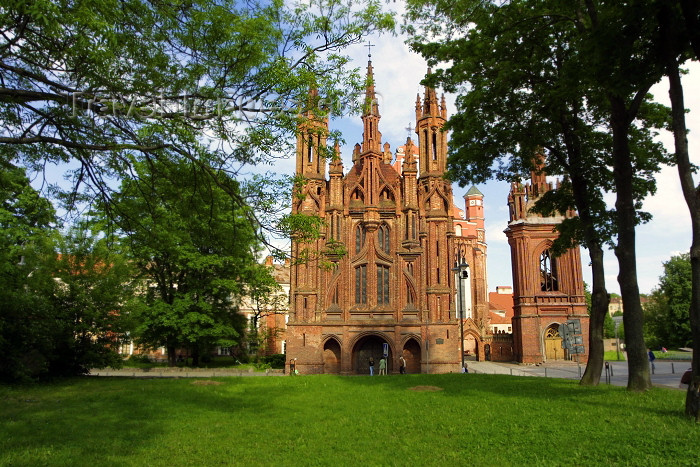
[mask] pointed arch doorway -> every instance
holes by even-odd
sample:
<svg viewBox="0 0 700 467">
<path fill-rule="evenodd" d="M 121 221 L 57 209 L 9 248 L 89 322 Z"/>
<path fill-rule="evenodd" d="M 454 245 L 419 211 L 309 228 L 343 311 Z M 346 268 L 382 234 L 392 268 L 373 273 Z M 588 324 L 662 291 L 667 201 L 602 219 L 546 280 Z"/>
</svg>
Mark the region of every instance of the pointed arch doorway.
<svg viewBox="0 0 700 467">
<path fill-rule="evenodd" d="M 545 353 L 546 360 L 561 360 L 565 359 L 565 352 L 562 346 L 562 339 L 559 333 L 559 324 L 553 324 L 546 328 L 544 335 Z"/>
<path fill-rule="evenodd" d="M 357 374 L 369 374 L 369 358 L 372 357 L 375 363 L 374 370 L 377 375 L 379 368 L 379 361 L 383 355 L 384 344 L 387 343 L 388 347 L 387 373 L 392 371 L 392 347 L 386 339 L 377 335 L 368 335 L 359 339 L 355 345 L 352 352 L 352 356 L 353 372 Z"/>
<path fill-rule="evenodd" d="M 323 351 L 324 367 L 324 373 L 329 374 L 340 374 L 341 368 L 341 350 L 340 345 L 336 339 L 330 338 L 325 342 Z"/>
<path fill-rule="evenodd" d="M 406 362 L 406 372 L 409 374 L 417 374 L 421 373 L 421 349 L 419 343 L 414 338 L 410 338 L 405 343 L 403 347 L 402 354 Z"/>
</svg>

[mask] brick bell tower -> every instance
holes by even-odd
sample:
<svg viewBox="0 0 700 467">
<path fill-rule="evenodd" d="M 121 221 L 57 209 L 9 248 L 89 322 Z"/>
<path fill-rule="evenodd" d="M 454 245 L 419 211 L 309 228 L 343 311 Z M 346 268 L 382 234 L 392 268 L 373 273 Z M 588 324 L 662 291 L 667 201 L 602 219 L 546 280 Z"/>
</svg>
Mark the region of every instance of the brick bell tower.
<svg viewBox="0 0 700 467">
<path fill-rule="evenodd" d="M 514 315 L 513 320 L 514 359 L 523 363 L 540 363 L 545 361 L 573 359 L 563 348 L 558 326 L 570 319 L 580 319 L 583 335 L 583 342 L 588 343 L 589 319 L 585 300 L 580 251 L 579 247 L 571 248 L 559 257 L 552 256 L 551 247 L 558 234 L 554 229 L 563 220 L 577 215 L 571 211 L 551 217 L 531 213 L 530 209 L 538 199 L 548 191 L 554 189 L 551 183 L 547 183 L 544 171 L 544 157 L 540 155 L 536 158 L 536 167 L 532 170 L 530 183 L 512 182 L 508 200 L 510 220 L 505 232 L 511 249 L 513 283 Z M 579 355 L 580 361 L 587 361 L 588 353 L 586 348 L 586 354 Z"/>
</svg>

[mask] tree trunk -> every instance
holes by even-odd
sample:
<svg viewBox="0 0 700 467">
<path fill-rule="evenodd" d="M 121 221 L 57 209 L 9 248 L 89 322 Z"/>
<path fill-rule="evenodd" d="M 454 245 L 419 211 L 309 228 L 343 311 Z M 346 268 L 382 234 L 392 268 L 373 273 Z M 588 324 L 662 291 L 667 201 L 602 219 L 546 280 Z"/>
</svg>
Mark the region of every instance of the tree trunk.
<svg viewBox="0 0 700 467">
<path fill-rule="evenodd" d="M 603 335 L 605 315 L 608 313 L 609 297 L 605 285 L 604 267 L 603 260 L 604 253 L 602 248 L 598 242 L 594 244 L 589 244 L 589 252 L 591 260 L 592 274 L 592 306 L 589 324 L 589 354 L 587 366 L 583 376 L 580 382 L 581 385 L 589 385 L 594 386 L 599 384 L 604 362 L 604 350 Z"/>
<path fill-rule="evenodd" d="M 569 151 L 571 163 L 575 173 L 571 174 L 572 189 L 579 218 L 584 228 L 583 233 L 585 243 L 588 249 L 591 260 L 592 274 L 592 306 L 589 324 L 588 362 L 580 384 L 594 386 L 599 384 L 604 362 L 604 346 L 603 341 L 604 319 L 608 311 L 609 297 L 606 289 L 603 258 L 604 252 L 594 221 L 590 202 L 593 198 L 589 184 L 583 175 L 585 172 L 581 166 L 582 162 L 579 151 L 573 146 Z"/>
<path fill-rule="evenodd" d="M 643 334 L 643 313 L 639 293 L 636 265 L 636 211 L 634 206 L 633 181 L 633 167 L 629 145 L 629 125 L 632 120 L 623 100 L 615 96 L 611 96 L 611 123 L 613 135 L 613 171 L 617 196 L 615 205 L 618 231 L 618 241 L 615 250 L 619 267 L 618 281 L 622 297 L 623 309 L 623 321 L 625 333 L 628 363 L 628 380 L 627 389 L 633 391 L 643 391 L 651 388 L 650 370 Z"/>
<path fill-rule="evenodd" d="M 167 345 L 166 347 L 167 351 L 168 365 L 170 367 L 175 367 L 176 365 L 176 350 L 174 346 L 175 345 Z"/>
<path fill-rule="evenodd" d="M 671 48 L 667 47 L 664 52 L 667 63 L 666 70 L 669 81 L 669 93 L 672 110 L 672 126 L 674 137 L 675 157 L 682 189 L 691 218 L 692 234 L 692 241 L 690 251 L 692 282 L 691 303 L 689 312 L 693 342 L 692 373 L 692 380 L 687 391 L 685 408 L 686 414 L 700 421 L 700 254 L 700 202 L 693 178 L 693 171 L 689 158 L 683 89 L 679 69 L 679 65 Z M 662 22 L 662 30 L 667 33 L 666 23 Z M 665 38 L 669 37 L 664 33 Z"/>
<path fill-rule="evenodd" d="M 191 353 L 192 359 L 192 366 L 194 367 L 198 367 L 200 362 L 200 350 L 198 345 L 194 345 L 191 349 L 192 355 Z"/>
</svg>

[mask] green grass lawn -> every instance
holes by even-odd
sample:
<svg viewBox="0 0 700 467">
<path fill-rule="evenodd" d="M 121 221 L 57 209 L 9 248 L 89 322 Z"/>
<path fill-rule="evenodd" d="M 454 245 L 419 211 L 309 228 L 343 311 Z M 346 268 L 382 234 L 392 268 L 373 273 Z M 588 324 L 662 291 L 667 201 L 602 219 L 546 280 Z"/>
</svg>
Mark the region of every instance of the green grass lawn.
<svg viewBox="0 0 700 467">
<path fill-rule="evenodd" d="M 607 361 L 626 361 L 624 352 L 619 352 L 619 360 L 618 357 L 618 352 L 616 351 L 605 351 L 604 354 L 604 360 Z"/>
<path fill-rule="evenodd" d="M 45 465 L 147 465 L 152 466 L 213 465 L 418 465 L 697 465 L 697 443 L 700 427 L 683 416 L 684 391 L 657 389 L 637 395 L 618 387 L 585 388 L 570 380 L 473 374 L 444 375 L 364 376 L 235 377 L 204 381 L 196 379 L 139 379 L 86 377 L 43 386 L 17 387 L 0 386 L 0 465 L 24 466 Z M 415 386 L 436 386 L 440 391 L 414 391 Z"/>
<path fill-rule="evenodd" d="M 669 350 L 665 353 L 658 350 L 654 350 L 654 353 L 657 359 L 668 360 L 681 360 L 692 361 L 692 352 L 687 352 L 676 350 Z"/>
</svg>

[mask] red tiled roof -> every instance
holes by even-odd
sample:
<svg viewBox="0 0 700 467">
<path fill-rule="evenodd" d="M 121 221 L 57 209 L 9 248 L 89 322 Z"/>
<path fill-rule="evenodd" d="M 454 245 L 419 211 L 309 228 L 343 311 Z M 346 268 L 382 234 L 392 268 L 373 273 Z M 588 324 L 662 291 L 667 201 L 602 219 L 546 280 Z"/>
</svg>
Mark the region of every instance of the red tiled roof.
<svg viewBox="0 0 700 467">
<path fill-rule="evenodd" d="M 496 292 L 489 292 L 489 310 L 490 319 L 492 324 L 509 324 L 512 322 L 513 312 L 513 294 L 509 293 L 505 294 Z M 494 311 L 506 312 L 504 317 Z"/>
</svg>

